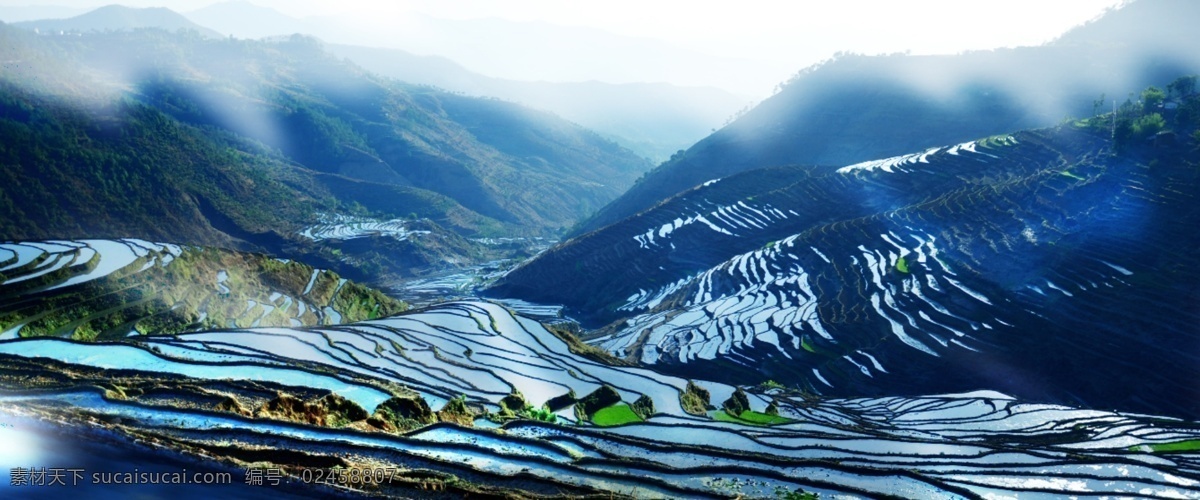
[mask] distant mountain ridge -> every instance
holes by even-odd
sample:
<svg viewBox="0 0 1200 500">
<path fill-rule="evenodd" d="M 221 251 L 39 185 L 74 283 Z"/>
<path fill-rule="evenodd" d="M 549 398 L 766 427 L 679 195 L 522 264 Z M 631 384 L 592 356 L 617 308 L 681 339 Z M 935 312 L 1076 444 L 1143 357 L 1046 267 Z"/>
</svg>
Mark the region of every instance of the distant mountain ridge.
<svg viewBox="0 0 1200 500">
<path fill-rule="evenodd" d="M 0 24 L 0 60 L 4 61 L 0 90 L 0 121 L 6 140 L 0 156 L 6 181 L 0 187 L 0 238 L 131 237 L 269 250 L 279 255 L 307 255 L 312 263 L 403 275 L 469 263 L 490 254 L 464 237 L 550 235 L 615 197 L 650 165 L 643 159 L 592 132 L 548 114 L 501 101 L 465 97 L 379 78 L 327 54 L 317 40 L 299 36 L 269 42 L 206 38 L 151 29 L 84 34 L 80 36 L 42 35 Z M 412 238 L 371 237 L 344 244 L 335 238 L 313 241 L 298 234 L 322 214 L 351 214 L 383 222 L 405 220 Z"/>
<path fill-rule="evenodd" d="M 22 28 L 47 32 L 95 32 L 128 30 L 144 28 L 155 28 L 173 31 L 181 29 L 195 31 L 209 38 L 222 38 L 220 33 L 192 22 L 185 17 L 167 8 L 160 7 L 137 8 L 114 4 L 106 6 L 66 19 L 50 19 L 20 22 L 12 24 Z"/>
<path fill-rule="evenodd" d="M 596 131 L 657 162 L 666 160 L 678 150 L 692 145 L 749 102 L 715 87 L 683 87 L 662 83 L 640 83 L 612 84 L 594 81 L 569 83 L 527 82 L 488 77 L 468 70 L 450 60 L 435 56 L 418 56 L 404 51 L 331 44 L 330 52 L 349 59 L 368 70 L 406 82 L 429 85 L 469 95 L 498 97 L 549 111 Z"/>
<path fill-rule="evenodd" d="M 570 83 L 528 82 L 489 77 L 466 69 L 457 63 L 438 56 L 420 56 L 400 50 L 347 45 L 328 45 L 328 50 L 372 72 L 413 84 L 428 85 L 471 96 L 500 98 L 554 113 L 596 131 L 656 163 L 666 160 L 674 153 L 695 143 L 749 103 L 749 99 L 712 87 L 684 87 L 661 83 L 612 84 L 593 81 Z M 197 31 L 210 38 L 219 38 L 226 35 L 255 39 L 305 34 L 327 39 L 340 39 L 348 29 L 341 20 L 328 18 L 292 18 L 273 9 L 242 0 L 215 3 L 181 15 L 164 8 L 141 9 L 112 5 L 67 19 L 47 19 L 17 23 L 22 27 L 50 32 L 69 31 L 107 31 L 154 27 L 171 31 L 181 29 Z M 440 28 L 458 30 L 452 22 Z"/>
<path fill-rule="evenodd" d="M 555 83 L 540 81 L 521 81 L 490 77 L 467 69 L 457 62 L 438 56 L 423 56 L 402 50 L 336 43 L 328 45 L 330 51 L 370 71 L 406 82 L 432 86 L 472 96 L 501 98 L 552 112 L 594 130 L 657 163 L 665 160 L 677 151 L 693 144 L 749 103 L 749 99 L 712 87 L 684 87 L 661 83 L 637 83 L 615 84 L 592 81 L 568 83 Z M 297 19 L 243 0 L 216 3 L 184 15 L 198 23 L 238 37 L 258 38 L 303 33 L 329 40 L 341 39 L 338 31 L 324 24 L 339 25 L 328 19 Z M 462 29 L 442 22 L 441 29 Z"/>
<path fill-rule="evenodd" d="M 180 14 L 198 24 L 212 28 L 222 33 L 240 38 L 251 38 L 255 39 L 283 35 L 299 34 L 320 35 L 313 32 L 313 26 L 303 20 L 288 16 L 268 7 L 260 6 L 244 0 L 233 0 L 213 3 L 202 8 Z"/>
<path fill-rule="evenodd" d="M 1200 72 L 1200 38 L 1195 37 L 1191 20 L 1200 18 L 1200 3 L 1183 0 L 1137 0 L 1042 46 L 968 53 L 954 56 L 844 56 L 802 71 L 777 94 L 650 173 L 626 193 L 571 232 L 577 236 L 631 216 L 702 182 L 755 168 L 791 164 L 838 166 L 1025 128 L 1044 127 L 1070 116 L 1089 116 L 1097 111 L 1095 101 L 1104 95 L 1102 110 L 1151 84 L 1160 84 L 1182 74 Z"/>
</svg>

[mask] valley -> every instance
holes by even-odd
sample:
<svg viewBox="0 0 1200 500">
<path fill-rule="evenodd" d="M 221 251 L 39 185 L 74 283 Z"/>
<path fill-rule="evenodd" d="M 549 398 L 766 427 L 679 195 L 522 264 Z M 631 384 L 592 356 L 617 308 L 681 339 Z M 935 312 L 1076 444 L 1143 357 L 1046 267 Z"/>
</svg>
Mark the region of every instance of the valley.
<svg viewBox="0 0 1200 500">
<path fill-rule="evenodd" d="M 727 90 L 662 83 L 523 81 L 476 73 L 445 57 L 320 39 L 347 31 L 321 15 L 303 19 L 246 2 L 217 3 L 184 14 L 162 7 L 105 6 L 67 18 L 0 22 L 0 471 L 0 498 L 264 498 L 915 498 L 1200 498 L 1200 203 L 1200 64 L 1190 31 L 1197 4 L 1180 0 L 1133 0 L 1040 45 L 938 55 L 842 53 L 802 70 L 765 100 L 711 126 L 738 98 Z M 509 20 L 440 20 L 443 26 L 508 26 Z M 405 40 L 440 38 L 396 19 Z M 238 13 L 254 12 L 263 24 L 249 26 Z M 528 23 L 535 34 L 561 29 Z M 579 42 L 561 30 L 563 48 Z"/>
</svg>

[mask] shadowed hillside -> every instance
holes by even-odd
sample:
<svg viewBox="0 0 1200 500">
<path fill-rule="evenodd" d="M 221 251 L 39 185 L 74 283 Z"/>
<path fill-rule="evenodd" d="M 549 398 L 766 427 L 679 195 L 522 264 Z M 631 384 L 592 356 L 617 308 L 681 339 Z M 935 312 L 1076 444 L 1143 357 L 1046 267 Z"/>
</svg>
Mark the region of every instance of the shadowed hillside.
<svg viewBox="0 0 1200 500">
<path fill-rule="evenodd" d="M 38 35 L 9 26 L 0 26 L 4 71 L 0 87 L 0 125 L 6 132 L 0 155 L 7 181 L 0 189 L 4 238 L 123 237 L 239 246 L 290 255 L 317 255 L 323 264 L 396 272 L 472 262 L 488 254 L 462 237 L 554 234 L 616 197 L 648 166 L 644 160 L 587 130 L 548 114 L 499 101 L 464 97 L 382 79 L 327 54 L 316 40 L 302 36 L 273 41 L 208 40 L 194 34 L 144 30 L 73 36 Z M 359 258 L 345 258 L 297 234 L 318 221 L 324 213 L 364 216 L 380 220 L 422 220 L 402 246 L 418 246 L 416 262 L 388 263 L 389 255 L 407 255 L 415 252 L 379 249 Z"/>
<path fill-rule="evenodd" d="M 755 168 L 787 164 L 844 165 L 1015 130 L 1052 125 L 1067 116 L 1088 116 L 1112 107 L 1112 100 L 1124 101 L 1129 93 L 1200 69 L 1200 39 L 1192 35 L 1192 19 L 1200 18 L 1200 4 L 1183 0 L 1139 0 L 1074 30 L 1045 46 L 966 53 L 952 56 L 841 56 L 798 73 L 780 92 L 727 126 L 650 172 L 625 194 L 571 232 L 578 236 L 652 207 L 660 201 L 706 181 Z"/>
<path fill-rule="evenodd" d="M 1195 94 L 1195 76 L 1169 84 L 1170 94 L 1151 88 L 1142 97 L 1147 102 L 1168 94 L 1165 104 L 1124 105 L 1117 113 L 1047 129 L 984 138 L 838 168 L 784 167 L 748 171 L 686 191 L 646 212 L 561 244 L 508 274 L 489 293 L 568 306 L 580 319 L 602 328 L 590 342 L 618 356 L 688 376 L 704 374 L 743 384 L 770 379 L 825 395 L 904 394 L 990 387 L 1030 398 L 1193 417 L 1200 413 L 1189 381 L 1199 376 L 1191 342 L 1199 335 L 1194 301 L 1200 291 L 1200 263 L 1192 249 L 1200 214 L 1193 203 L 1200 188 L 1200 101 Z"/>
</svg>

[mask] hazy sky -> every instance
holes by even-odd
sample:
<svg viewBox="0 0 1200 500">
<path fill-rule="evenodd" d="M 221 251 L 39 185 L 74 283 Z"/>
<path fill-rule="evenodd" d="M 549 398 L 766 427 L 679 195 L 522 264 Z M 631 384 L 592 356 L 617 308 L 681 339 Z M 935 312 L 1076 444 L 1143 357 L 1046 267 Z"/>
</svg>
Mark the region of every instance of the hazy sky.
<svg viewBox="0 0 1200 500">
<path fill-rule="evenodd" d="M 438 17 L 461 19 L 488 17 L 594 27 L 625 35 L 658 38 L 691 48 L 721 55 L 773 59 L 790 62 L 818 48 L 827 53 L 843 50 L 873 53 L 883 52 L 952 53 L 963 50 L 1038 44 L 1098 15 L 1121 0 L 929 0 L 909 1 L 887 0 L 723 0 L 597 0 L 581 1 L 541 0 L 500 1 L 486 0 L 377 2 L 354 0 L 331 2 L 303 0 L 293 8 L 326 13 L 348 13 L 384 10 L 397 14 L 411 9 Z"/>
<path fill-rule="evenodd" d="M 337 15 L 369 19 L 374 25 L 394 18 L 398 22 L 408 13 L 421 13 L 438 18 L 455 19 L 498 18 L 514 21 L 540 21 L 559 25 L 592 27 L 621 35 L 652 38 L 709 55 L 755 60 L 779 69 L 779 80 L 802 68 L 842 51 L 872 54 L 910 51 L 915 54 L 936 54 L 1042 43 L 1122 2 L 1122 0 L 905 0 L 749 0 L 729 1 L 693 0 L 412 0 L 383 1 L 355 0 L 250 0 L 296 17 Z M 163 6 L 184 12 L 212 4 L 213 0 L 0 0 L 0 5 L 58 4 L 74 7 L 92 7 L 115 3 L 133 6 Z"/>
</svg>

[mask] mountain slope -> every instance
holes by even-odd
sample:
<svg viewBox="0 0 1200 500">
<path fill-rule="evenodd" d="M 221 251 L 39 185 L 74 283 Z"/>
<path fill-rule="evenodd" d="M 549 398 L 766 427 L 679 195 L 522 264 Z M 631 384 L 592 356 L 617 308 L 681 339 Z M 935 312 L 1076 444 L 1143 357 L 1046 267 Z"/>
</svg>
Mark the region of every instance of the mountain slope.
<svg viewBox="0 0 1200 500">
<path fill-rule="evenodd" d="M 0 244 L 0 340 L 43 335 L 80 340 L 112 340 L 140 334 L 176 333 L 216 328 L 310 326 L 357 321 L 396 314 L 407 306 L 376 291 L 340 278 L 337 274 L 292 261 L 287 262 L 260 255 L 126 239 L 122 240 L 34 241 Z"/>
<path fill-rule="evenodd" d="M 1127 93 L 1200 69 L 1200 40 L 1191 35 L 1192 20 L 1200 16 L 1200 4 L 1183 0 L 1138 0 L 1043 46 L 970 53 L 952 56 L 844 56 L 802 71 L 778 93 L 745 115 L 654 170 L 621 197 L 571 232 L 580 235 L 640 212 L 673 195 L 708 180 L 759 167 L 790 164 L 844 165 L 1025 128 L 1048 126 L 1067 116 L 1089 116 L 1097 112 L 1095 101 L 1103 94 L 1108 96 L 1101 109 L 1110 108 L 1112 99 L 1124 100 Z"/>
<path fill-rule="evenodd" d="M 139 8 L 128 7 L 116 4 L 105 6 L 67 19 L 46 19 L 14 23 L 18 27 L 47 33 L 66 32 L 97 32 L 131 30 L 146 28 L 162 29 L 173 32 L 177 30 L 194 31 L 209 38 L 221 38 L 222 34 L 192 22 L 185 17 L 169 9 L 161 7 Z"/>
<path fill-rule="evenodd" d="M 371 71 L 407 82 L 438 87 L 470 95 L 495 97 L 550 111 L 598 132 L 646 157 L 659 161 L 665 160 L 678 150 L 692 145 L 746 104 L 744 100 L 719 89 L 706 87 L 682 87 L 660 83 L 640 83 L 610 84 L 596 81 L 571 83 L 527 82 L 487 77 L 470 71 L 447 59 L 434 56 L 419 56 L 398 50 L 339 45 L 332 45 L 329 50 Z"/>
<path fill-rule="evenodd" d="M 7 238 L 123 237 L 222 245 L 319 256 L 321 265 L 359 265 L 409 253 L 390 247 L 424 245 L 418 261 L 440 265 L 469 262 L 488 253 L 461 237 L 544 234 L 557 232 L 613 198 L 648 166 L 644 160 L 587 130 L 553 116 L 508 103 L 463 97 L 379 78 L 326 54 L 319 42 L 302 36 L 271 42 L 215 40 L 151 30 L 84 35 L 80 37 L 42 36 L 0 25 L 4 71 L 2 79 L 4 143 L 3 234 Z M 369 215 L 377 220 L 429 219 L 411 226 L 403 242 L 382 241 L 383 247 L 364 258 L 336 257 L 336 240 L 314 242 L 298 234 L 324 215 Z"/>
<path fill-rule="evenodd" d="M 86 37 L 33 37 L 26 45 L 48 45 L 47 51 L 68 55 L 64 71 L 82 71 L 98 83 L 94 87 L 128 95 L 184 123 L 250 140 L 308 169 L 381 184 L 412 187 L 439 193 L 482 215 L 508 224 L 522 233 L 545 233 L 566 227 L 616 196 L 649 166 L 646 161 L 587 130 L 553 116 L 493 100 L 466 98 L 431 89 L 408 86 L 372 75 L 325 52 L 320 41 L 299 36 L 268 42 L 201 39 L 149 30 L 90 35 Z M 16 66 L 28 87 L 41 91 L 37 68 Z M 69 94 L 80 84 L 63 75 L 57 84 Z M 545 196 L 536 202 L 515 197 L 531 191 Z M 490 131 L 491 122 L 505 122 L 507 129 Z"/>
<path fill-rule="evenodd" d="M 992 388 L 1027 398 L 1187 416 L 1200 415 L 1193 380 L 1200 376 L 1196 349 L 1200 261 L 1192 249 L 1200 216 L 1194 198 L 1200 191 L 1200 151 L 1195 133 L 1200 102 L 1194 95 L 1165 115 L 1129 105 L 1117 121 L 1117 155 L 1108 139 L 1111 116 L 1069 126 L 993 137 L 840 168 L 791 167 L 751 171 L 698 187 L 637 216 L 560 245 L 507 275 L 490 293 L 564 304 L 592 324 L 614 321 L 592 342 L 616 355 L 688 376 L 705 374 L 741 384 L 770 379 L 829 396 L 907 394 Z M 1158 134 L 1158 119 L 1176 130 Z"/>
<path fill-rule="evenodd" d="M 490 77 L 469 70 L 455 62 L 440 56 L 421 56 L 402 50 L 341 44 L 329 45 L 331 52 L 375 73 L 418 85 L 428 85 L 473 96 L 501 98 L 551 112 L 591 129 L 656 162 L 665 160 L 678 150 L 690 146 L 746 104 L 748 100 L 713 87 L 683 87 L 661 83 L 634 83 L 614 84 L 592 81 L 571 83 L 536 81 L 521 81 Z M 344 35 L 338 33 L 338 23 L 328 19 L 297 19 L 245 1 L 230 1 L 213 4 L 185 15 L 198 23 L 241 38 L 257 38 L 303 33 L 329 40 L 345 40 Z M 432 36 L 445 36 L 439 30 L 461 31 L 457 24 L 427 20 Z M 409 40 L 411 46 L 437 49 L 448 45 L 422 40 Z M 421 28 L 406 26 L 405 31 L 419 32 Z"/>
<path fill-rule="evenodd" d="M 208 208 L 230 216 L 238 228 L 257 234 L 287 228 L 287 220 L 300 220 L 323 201 L 317 192 L 290 189 L 270 173 L 283 165 L 231 152 L 196 129 L 175 122 L 149 107 L 127 102 L 94 113 L 82 112 L 8 84 L 0 87 L 0 127 L 5 138 L 0 154 L 4 180 L 0 198 L 4 213 L 2 232 L 7 239 L 135 235 L 151 238 L 186 237 L 186 242 L 228 244 L 231 238 L 211 225 L 202 211 Z"/>
<path fill-rule="evenodd" d="M 217 125 L 281 150 L 285 156 L 311 169 L 378 183 L 410 186 L 447 195 L 477 213 L 533 232 L 556 230 L 572 223 L 622 192 L 647 166 L 646 161 L 585 129 L 545 113 L 530 112 L 518 106 L 406 86 L 379 78 L 326 53 L 317 40 L 296 36 L 277 42 L 224 41 L 215 43 L 186 42 L 197 55 L 169 69 L 171 76 L 147 78 L 138 83 L 140 93 L 182 120 L 201 125 Z M 137 58 L 169 58 L 173 47 L 152 45 Z M 485 118 L 507 120 L 509 127 L 491 132 Z M 536 202 L 515 197 L 531 191 L 545 195 Z M 529 131 L 538 131 L 545 137 L 529 148 Z M 141 59 L 112 61 L 111 66 L 136 65 Z M 208 77 L 182 78 L 173 75 L 198 74 Z M 131 41 L 113 40 L 118 47 Z"/>
</svg>

